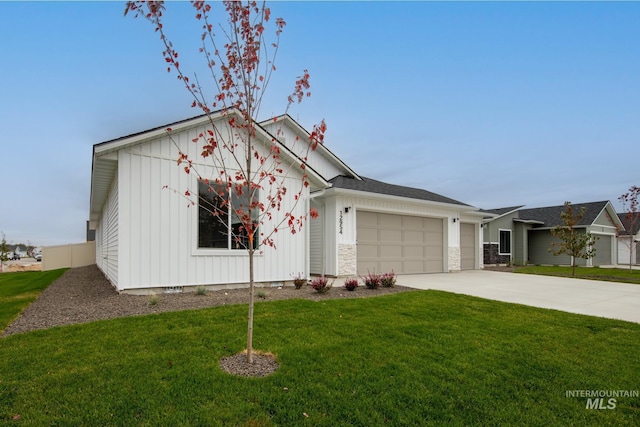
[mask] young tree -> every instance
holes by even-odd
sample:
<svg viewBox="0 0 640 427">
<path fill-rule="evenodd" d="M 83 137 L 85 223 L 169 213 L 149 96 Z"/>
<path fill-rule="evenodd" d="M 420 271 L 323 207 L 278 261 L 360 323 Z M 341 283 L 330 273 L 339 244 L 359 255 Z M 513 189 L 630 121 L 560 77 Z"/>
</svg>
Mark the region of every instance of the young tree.
<svg viewBox="0 0 640 427">
<path fill-rule="evenodd" d="M 5 234 L 2 232 L 2 239 L 0 242 L 0 272 L 4 271 L 3 270 L 3 264 L 8 260 L 9 246 L 7 245 L 6 238 Z"/>
<path fill-rule="evenodd" d="M 629 247 L 629 269 L 631 270 L 634 263 L 634 253 L 638 250 L 637 246 L 638 244 L 635 240 L 635 235 L 638 231 L 640 227 L 640 204 L 639 200 L 640 194 L 640 187 L 636 186 L 631 186 L 629 190 L 618 198 L 622 203 L 625 216 L 625 226 L 630 239 L 623 239 L 623 242 Z M 620 230 L 618 234 L 620 235 Z"/>
<path fill-rule="evenodd" d="M 192 80 L 181 67 L 178 54 L 166 33 L 163 17 L 165 6 L 163 1 L 129 1 L 124 13 L 132 12 L 147 19 L 159 35 L 164 47 L 163 55 L 169 72 L 173 71 L 192 98 L 192 107 L 201 109 L 209 119 L 209 128 L 192 141 L 202 146 L 201 155 L 212 167 L 213 173 L 198 171 L 197 162 L 180 149 L 178 162 L 188 174 L 195 173 L 200 186 L 206 186 L 209 197 L 198 202 L 210 212 L 210 219 L 229 224 L 229 216 L 233 217 L 231 223 L 239 225 L 228 229 L 234 244 L 248 252 L 249 300 L 247 339 L 247 363 L 253 363 L 254 256 L 264 246 L 275 248 L 274 234 L 283 229 L 293 233 L 299 232 L 308 215 L 315 218 L 318 212 L 314 210 L 295 216 L 294 209 L 309 185 L 306 167 L 307 154 L 323 142 L 326 126 L 324 121 L 314 127 L 307 141 L 296 141 L 304 146 L 293 151 L 299 156 L 295 164 L 285 161 L 280 142 L 274 138 L 265 152 L 257 138 L 257 120 L 266 89 L 274 71 L 279 39 L 286 22 L 280 18 L 271 21 L 270 10 L 264 3 L 228 1 L 223 2 L 227 24 L 212 25 L 212 6 L 202 1 L 192 1 L 195 17 L 202 29 L 199 52 L 203 55 L 214 90 L 210 94 L 195 74 Z M 285 111 L 293 104 L 310 95 L 309 73 L 305 70 L 295 83 L 292 93 L 288 96 Z M 295 188 L 286 188 L 296 168 L 302 176 Z M 214 113 L 223 115 L 225 124 L 221 125 L 214 118 Z M 268 25 L 273 29 L 273 41 L 267 41 Z M 200 192 L 187 189 L 184 195 L 189 198 Z M 293 197 L 293 205 L 286 206 L 287 197 Z"/>
<path fill-rule="evenodd" d="M 585 213 L 586 209 L 583 207 L 575 214 L 571 203 L 567 201 L 564 205 L 565 209 L 561 214 L 563 225 L 556 226 L 550 231 L 554 236 L 560 240 L 560 243 L 553 242 L 550 251 L 555 255 L 565 254 L 571 257 L 572 276 L 575 277 L 576 262 L 577 258 L 582 258 L 586 260 L 594 257 L 596 252 L 594 245 L 596 239 L 590 233 L 577 231 L 575 227 L 579 224 Z"/>
</svg>

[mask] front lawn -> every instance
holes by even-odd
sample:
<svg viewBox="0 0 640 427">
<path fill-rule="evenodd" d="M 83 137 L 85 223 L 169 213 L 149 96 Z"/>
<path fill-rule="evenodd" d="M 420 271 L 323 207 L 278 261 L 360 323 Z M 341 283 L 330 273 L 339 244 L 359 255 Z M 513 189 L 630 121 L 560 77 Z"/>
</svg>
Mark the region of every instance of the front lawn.
<svg viewBox="0 0 640 427">
<path fill-rule="evenodd" d="M 262 379 L 233 377 L 219 370 L 219 358 L 239 352 L 246 344 L 246 304 L 111 320 L 30 332 L 0 339 L 0 422 L 34 425 L 223 425 L 280 426 L 299 425 L 328 426 L 423 425 L 636 425 L 640 415 L 640 397 L 619 397 L 613 410 L 586 409 L 586 397 L 566 397 L 569 390 L 637 390 L 640 368 L 640 325 L 630 323 L 515 305 L 437 291 L 418 291 L 375 298 L 318 302 L 303 300 L 267 302 L 256 306 L 254 347 L 274 353 L 281 365 L 275 374 Z"/>
<path fill-rule="evenodd" d="M 41 292 L 64 273 L 68 269 L 60 269 L 43 272 L 39 271 L 5 273 L 0 274 L 0 333 L 32 302 L 39 296 Z"/>
<path fill-rule="evenodd" d="M 636 284 L 640 284 L 640 270 L 630 270 L 627 268 L 611 268 L 589 267 L 576 267 L 576 278 L 597 280 L 619 282 Z M 524 267 L 517 267 L 514 272 L 519 273 L 534 274 L 565 277 L 572 277 L 571 266 L 526 266 Z"/>
</svg>

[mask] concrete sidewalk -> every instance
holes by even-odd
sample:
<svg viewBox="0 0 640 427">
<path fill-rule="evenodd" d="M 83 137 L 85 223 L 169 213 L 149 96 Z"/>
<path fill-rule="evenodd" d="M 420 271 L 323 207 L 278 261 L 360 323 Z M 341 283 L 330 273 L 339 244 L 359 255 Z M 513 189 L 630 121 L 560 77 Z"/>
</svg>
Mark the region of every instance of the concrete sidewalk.
<svg viewBox="0 0 640 427">
<path fill-rule="evenodd" d="M 554 309 L 574 313 L 622 320 L 640 323 L 640 285 L 578 279 L 477 270 L 452 273 L 411 275 L 400 275 L 396 280 L 399 285 L 425 290 L 430 289 L 469 295 L 500 301 L 517 303 L 536 307 Z"/>
</svg>

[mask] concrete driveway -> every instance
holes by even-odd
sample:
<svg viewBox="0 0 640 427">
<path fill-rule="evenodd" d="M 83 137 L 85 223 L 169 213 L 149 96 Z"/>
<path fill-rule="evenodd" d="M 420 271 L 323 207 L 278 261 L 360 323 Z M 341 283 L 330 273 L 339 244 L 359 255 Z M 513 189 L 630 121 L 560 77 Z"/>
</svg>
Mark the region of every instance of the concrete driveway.
<svg viewBox="0 0 640 427">
<path fill-rule="evenodd" d="M 475 296 L 499 301 L 517 303 L 536 307 L 560 310 L 573 313 L 623 320 L 640 323 L 640 285 L 636 285 L 589 280 L 477 270 L 452 273 L 412 275 L 401 275 L 396 279 L 399 285 L 426 290 L 431 289 Z"/>
</svg>

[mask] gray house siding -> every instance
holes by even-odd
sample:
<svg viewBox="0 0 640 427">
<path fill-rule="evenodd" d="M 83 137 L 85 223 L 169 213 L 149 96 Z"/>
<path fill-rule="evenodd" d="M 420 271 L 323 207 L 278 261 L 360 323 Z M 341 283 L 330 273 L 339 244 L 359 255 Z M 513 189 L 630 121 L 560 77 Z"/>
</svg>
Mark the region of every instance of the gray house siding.
<svg viewBox="0 0 640 427">
<path fill-rule="evenodd" d="M 513 219 L 518 217 L 517 211 L 494 220 L 485 224 L 483 231 L 483 259 L 485 264 L 505 264 L 513 261 L 516 244 L 513 231 Z M 511 253 L 506 255 L 499 253 L 500 230 L 511 230 Z"/>
<path fill-rule="evenodd" d="M 571 265 L 571 257 L 566 255 L 555 255 L 549 251 L 553 242 L 560 243 L 559 239 L 554 237 L 549 230 L 534 230 L 536 229 L 530 231 L 528 235 L 529 241 L 529 260 L 531 264 L 540 265 Z M 586 265 L 586 261 L 583 259 L 576 260 L 576 265 Z"/>
<path fill-rule="evenodd" d="M 613 264 L 611 257 L 612 257 L 611 250 L 612 252 L 612 236 L 602 235 L 596 235 L 597 239 L 594 246 L 595 246 L 596 252 L 592 262 L 594 266 L 607 265 Z"/>
<path fill-rule="evenodd" d="M 528 233 L 532 226 L 528 224 L 518 223 L 514 223 L 513 238 L 513 260 L 514 264 L 519 265 L 526 265 L 529 261 L 528 238 Z"/>
</svg>

